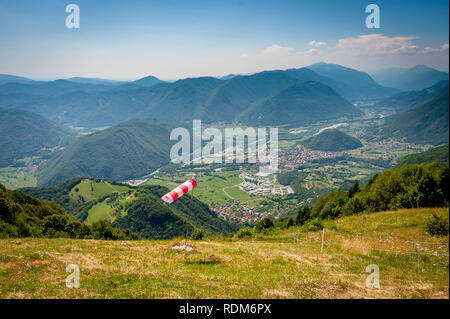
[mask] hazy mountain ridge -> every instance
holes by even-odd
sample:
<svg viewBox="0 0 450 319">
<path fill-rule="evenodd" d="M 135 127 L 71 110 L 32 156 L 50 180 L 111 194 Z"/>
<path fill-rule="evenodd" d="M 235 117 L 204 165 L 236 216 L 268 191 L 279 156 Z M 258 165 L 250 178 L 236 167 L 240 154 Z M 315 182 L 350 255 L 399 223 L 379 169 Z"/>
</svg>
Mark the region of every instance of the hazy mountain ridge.
<svg viewBox="0 0 450 319">
<path fill-rule="evenodd" d="M 416 65 L 415 67 L 409 68 L 392 68 L 371 72 L 372 77 L 381 84 L 407 91 L 414 90 L 421 90 L 431 86 L 440 81 L 449 81 L 449 76 L 448 72 L 444 72 L 422 65 Z"/>
<path fill-rule="evenodd" d="M 30 112 L 14 109 L 4 109 L 0 108 L 0 166 L 13 165 L 16 160 L 26 157 L 46 153 L 42 148 L 52 148 L 56 146 L 66 146 L 75 136 L 74 132 L 41 116 Z"/>
<path fill-rule="evenodd" d="M 25 77 L 13 75 L 5 74 L 0 74 L 0 85 L 1 85 L 12 82 L 19 83 L 28 83 L 33 82 L 33 80 Z"/>
<path fill-rule="evenodd" d="M 211 77 L 188 78 L 169 83 L 160 81 L 152 76 L 120 85 L 114 84 L 110 85 L 78 83 L 63 80 L 34 84 L 9 83 L 0 87 L 0 106 L 5 105 L 34 112 L 66 125 L 90 127 L 99 127 L 113 125 L 134 117 L 143 118 L 150 117 L 165 121 L 176 122 L 183 122 L 198 118 L 208 122 L 226 121 L 231 122 L 239 118 L 242 112 L 299 82 L 310 81 L 319 82 L 330 87 L 344 98 L 349 99 L 361 98 L 366 92 L 361 90 L 360 77 L 364 78 L 365 83 L 371 87 L 371 92 L 377 92 L 383 96 L 397 91 L 381 87 L 367 75 L 358 71 L 334 65 L 326 65 L 326 69 L 338 69 L 327 76 L 321 75 L 307 68 L 270 71 L 266 71 L 248 75 L 239 75 L 223 80 Z M 144 87 L 139 85 L 140 81 L 150 81 L 152 86 Z M 340 80 L 342 71 L 346 74 L 345 83 Z M 16 96 L 20 93 L 27 97 L 22 99 Z"/>
<path fill-rule="evenodd" d="M 355 99 L 368 98 L 377 99 L 381 97 L 386 97 L 398 92 L 398 90 L 391 87 L 385 87 L 377 83 L 369 74 L 353 69 L 336 64 L 329 64 L 322 62 L 308 66 L 307 68 L 322 76 L 330 78 L 337 82 L 344 84 L 345 86 L 338 89 L 343 96 L 348 98 Z"/>
</svg>

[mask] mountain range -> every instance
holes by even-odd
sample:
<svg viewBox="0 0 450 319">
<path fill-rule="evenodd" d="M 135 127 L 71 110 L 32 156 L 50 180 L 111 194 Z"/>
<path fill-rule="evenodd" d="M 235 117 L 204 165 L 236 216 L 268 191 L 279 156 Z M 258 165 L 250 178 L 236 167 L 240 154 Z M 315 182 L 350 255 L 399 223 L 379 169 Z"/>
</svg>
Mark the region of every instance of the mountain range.
<svg viewBox="0 0 450 319">
<path fill-rule="evenodd" d="M 441 81 L 426 89 L 404 92 L 378 85 L 368 74 L 333 64 L 318 63 L 306 68 L 266 71 L 248 75 L 233 75 L 223 80 L 212 77 L 187 78 L 173 82 L 165 82 L 151 76 L 132 82 L 121 83 L 100 79 L 75 78 L 46 82 L 26 79 L 21 83 L 9 82 L 0 86 L 0 106 L 7 107 L 0 110 L 0 120 L 2 155 L 0 159 L 2 166 L 12 165 L 17 160 L 27 156 L 48 154 L 51 147 L 65 148 L 53 152 L 51 157 L 40 166 L 36 174 L 39 185 L 52 185 L 75 176 L 87 176 L 120 180 L 133 179 L 144 175 L 169 162 L 169 136 L 174 124 L 190 125 L 191 119 L 200 119 L 205 122 L 232 122 L 247 125 L 301 125 L 323 120 L 360 116 L 361 111 L 350 102 L 362 94 L 369 97 L 377 94 L 381 97 L 394 93 L 374 106 L 391 106 L 400 114 L 385 119 L 385 123 L 369 132 L 370 137 L 389 138 L 393 137 L 416 143 L 442 144 L 448 142 L 448 81 Z M 339 150 L 360 147 L 358 140 L 339 131 L 327 130 L 307 141 L 311 148 Z M 69 144 L 75 133 L 60 124 L 76 126 L 95 127 L 112 126 L 99 132 L 79 137 Z"/>
<path fill-rule="evenodd" d="M 372 72 L 371 75 L 376 81 L 382 85 L 399 89 L 404 91 L 417 90 L 421 90 L 431 86 L 440 81 L 449 81 L 449 74 L 423 65 L 417 65 L 409 69 L 405 68 L 390 68 Z"/>
<path fill-rule="evenodd" d="M 354 69 L 349 68 L 336 64 L 329 64 L 322 62 L 308 66 L 307 68 L 322 76 L 330 78 L 337 82 L 345 84 L 342 88 L 336 90 L 342 94 L 342 95 L 347 97 L 351 100 L 368 99 L 378 99 L 381 97 L 386 97 L 398 92 L 398 90 L 390 87 L 386 87 L 379 84 L 368 74 Z"/>
<path fill-rule="evenodd" d="M 0 74 L 0 85 L 1 85 L 12 82 L 19 83 L 29 83 L 34 81 L 28 78 L 19 76 L 4 74 Z"/>
<path fill-rule="evenodd" d="M 113 125 L 131 118 L 153 118 L 164 121 L 175 122 L 190 121 L 195 118 L 208 122 L 231 122 L 241 119 L 241 114 L 258 105 L 269 103 L 283 95 L 283 91 L 303 82 L 315 81 L 329 87 L 332 90 L 324 90 L 350 101 L 360 100 L 364 96 L 368 98 L 386 97 L 397 92 L 397 90 L 380 86 L 365 73 L 336 65 L 322 64 L 311 65 L 317 72 L 308 68 L 268 71 L 247 75 L 237 75 L 223 80 L 211 77 L 187 78 L 170 83 L 161 81 L 151 76 L 136 81 L 123 84 L 98 82 L 92 83 L 61 80 L 47 82 L 11 83 L 0 85 L 0 107 L 18 108 L 37 113 L 61 124 L 85 127 L 101 127 Z M 348 114 L 348 110 L 340 111 L 339 104 L 330 114 L 339 116 Z M 317 114 L 312 120 L 320 120 L 330 117 Z M 351 114 L 358 114 L 354 109 Z M 267 122 L 274 122 L 272 118 Z M 347 109 L 349 103 L 345 103 Z"/>
</svg>

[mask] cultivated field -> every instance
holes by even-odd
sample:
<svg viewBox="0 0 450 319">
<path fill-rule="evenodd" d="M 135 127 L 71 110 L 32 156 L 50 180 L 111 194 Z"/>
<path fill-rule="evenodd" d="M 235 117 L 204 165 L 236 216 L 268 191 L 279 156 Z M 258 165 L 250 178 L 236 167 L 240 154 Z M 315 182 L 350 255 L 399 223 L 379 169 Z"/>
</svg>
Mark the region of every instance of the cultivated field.
<svg viewBox="0 0 450 319">
<path fill-rule="evenodd" d="M 432 237 L 425 232 L 425 222 L 433 212 L 448 216 L 448 208 L 404 210 L 349 217 L 326 223 L 324 247 L 321 253 L 321 231 L 305 233 L 292 229 L 240 240 L 233 238 L 217 238 L 200 241 L 188 241 L 194 249 L 190 252 L 171 249 L 174 245 L 182 243 L 184 239 L 168 241 L 112 241 L 57 239 L 0 239 L 0 298 L 7 298 L 449 298 L 449 276 L 448 237 Z M 80 288 L 66 288 L 65 281 L 67 277 L 66 266 L 70 264 L 78 265 L 80 270 Z M 371 264 L 377 265 L 380 271 L 380 288 L 366 288 L 367 275 L 366 267 Z"/>
</svg>

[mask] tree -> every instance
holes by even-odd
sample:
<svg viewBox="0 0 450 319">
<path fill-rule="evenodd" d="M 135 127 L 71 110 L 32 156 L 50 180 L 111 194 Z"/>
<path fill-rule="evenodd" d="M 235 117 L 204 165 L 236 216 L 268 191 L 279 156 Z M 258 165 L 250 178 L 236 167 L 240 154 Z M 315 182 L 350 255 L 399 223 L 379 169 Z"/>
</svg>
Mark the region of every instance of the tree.
<svg viewBox="0 0 450 319">
<path fill-rule="evenodd" d="M 311 210 L 312 210 L 310 206 L 306 206 L 301 208 L 300 208 L 297 215 L 295 219 L 295 224 L 300 226 L 302 225 L 311 218 Z"/>
<path fill-rule="evenodd" d="M 255 231 L 260 232 L 265 229 L 273 228 L 274 226 L 274 225 L 273 221 L 269 218 L 267 217 L 260 221 L 255 227 Z"/>
<path fill-rule="evenodd" d="M 360 192 L 359 182 L 357 180 L 350 188 L 348 192 L 348 197 L 351 198 L 355 195 L 355 194 Z"/>
<path fill-rule="evenodd" d="M 287 223 L 286 227 L 288 228 L 294 226 L 294 219 L 291 217 L 290 217 Z"/>
</svg>

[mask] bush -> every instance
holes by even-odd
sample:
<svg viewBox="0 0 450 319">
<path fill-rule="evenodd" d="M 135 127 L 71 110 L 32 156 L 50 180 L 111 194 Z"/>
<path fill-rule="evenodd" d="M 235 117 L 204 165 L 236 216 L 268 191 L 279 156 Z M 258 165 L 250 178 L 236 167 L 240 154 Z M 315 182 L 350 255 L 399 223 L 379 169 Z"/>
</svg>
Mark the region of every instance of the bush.
<svg viewBox="0 0 450 319">
<path fill-rule="evenodd" d="M 312 210 L 310 206 L 306 206 L 304 207 L 299 209 L 298 213 L 295 220 L 295 224 L 298 225 L 302 225 L 311 218 L 311 212 Z"/>
<path fill-rule="evenodd" d="M 273 221 L 269 218 L 265 218 L 259 222 L 255 227 L 255 231 L 258 232 L 260 232 L 266 229 L 273 228 L 274 226 L 274 225 Z"/>
<path fill-rule="evenodd" d="M 445 236 L 449 234 L 449 220 L 439 216 L 437 214 L 433 212 L 432 217 L 426 223 L 426 229 L 429 234 L 433 236 Z"/>
<path fill-rule="evenodd" d="M 294 226 L 294 219 L 291 217 L 290 217 L 286 225 L 286 228 L 290 228 L 290 227 Z"/>
<path fill-rule="evenodd" d="M 246 227 L 242 227 L 236 234 L 236 237 L 242 239 L 242 238 L 251 237 L 253 236 L 253 232 L 250 228 Z"/>
<path fill-rule="evenodd" d="M 303 227 L 305 231 L 317 231 L 323 229 L 324 227 L 322 220 L 318 218 L 315 218 L 305 223 Z"/>
<path fill-rule="evenodd" d="M 196 240 L 202 240 L 204 236 L 205 235 L 203 230 L 199 228 L 198 228 L 194 229 L 194 230 L 191 235 L 191 239 Z"/>
</svg>

